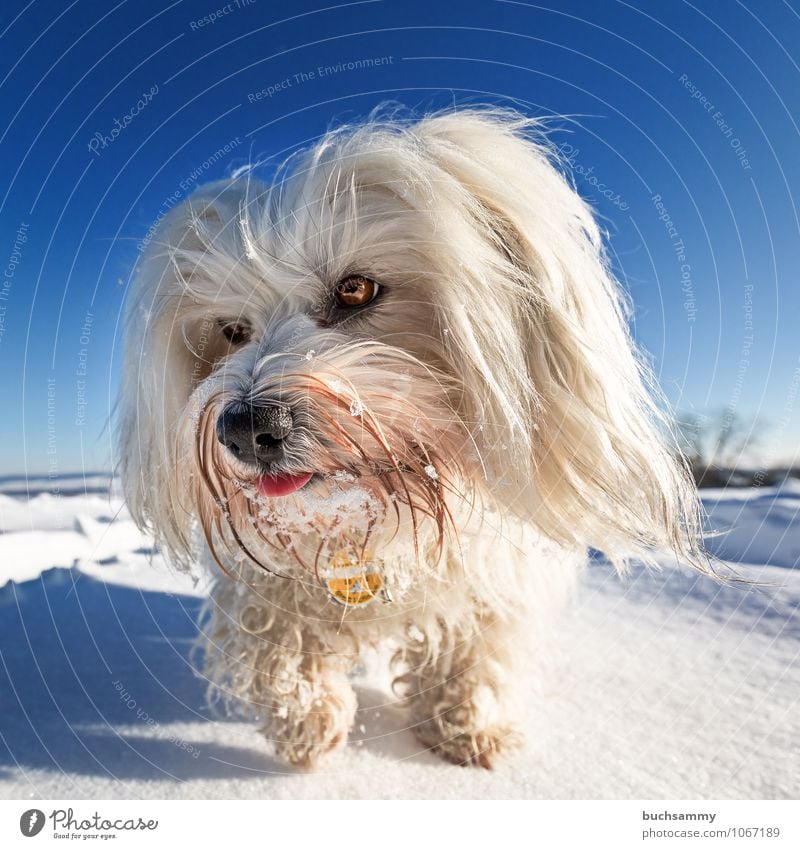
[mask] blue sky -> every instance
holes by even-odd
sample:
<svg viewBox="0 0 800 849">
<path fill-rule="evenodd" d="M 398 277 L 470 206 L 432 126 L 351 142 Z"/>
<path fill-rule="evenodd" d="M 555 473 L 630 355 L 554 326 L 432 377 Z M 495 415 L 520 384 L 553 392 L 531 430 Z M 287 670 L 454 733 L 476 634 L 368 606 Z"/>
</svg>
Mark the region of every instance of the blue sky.
<svg viewBox="0 0 800 849">
<path fill-rule="evenodd" d="M 795 453 L 800 432 L 800 212 L 800 48 L 800 4 L 773 0 L 747 6 L 734 2 L 478 2 L 446 3 L 381 0 L 343 4 L 245 2 L 58 2 L 4 3 L 0 45 L 4 57 L 0 125 L 0 354 L 4 408 L 0 423 L 0 474 L 110 469 L 114 452 L 108 425 L 119 369 L 119 318 L 126 288 L 147 228 L 172 199 L 255 158 L 281 156 L 312 141 L 333 122 L 356 119 L 388 99 L 415 109 L 497 101 L 540 116 L 566 115 L 554 137 L 572 161 L 578 190 L 595 205 L 608 230 L 614 266 L 634 299 L 636 336 L 651 355 L 664 391 L 678 409 L 707 415 L 724 408 L 768 426 L 761 450 L 764 462 L 784 460 Z M 362 59 L 381 59 L 372 68 L 346 66 Z"/>
</svg>

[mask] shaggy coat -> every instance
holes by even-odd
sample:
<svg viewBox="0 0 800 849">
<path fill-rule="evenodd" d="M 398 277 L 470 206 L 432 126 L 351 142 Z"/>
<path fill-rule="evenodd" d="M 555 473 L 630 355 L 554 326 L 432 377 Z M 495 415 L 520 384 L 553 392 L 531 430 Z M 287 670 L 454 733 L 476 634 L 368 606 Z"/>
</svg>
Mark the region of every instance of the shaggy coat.
<svg viewBox="0 0 800 849">
<path fill-rule="evenodd" d="M 508 111 L 472 110 L 428 116 L 416 122 L 376 118 L 331 132 L 280 169 L 269 186 L 257 181 L 252 170 L 204 187 L 166 217 L 142 260 L 128 303 L 124 381 L 120 398 L 120 461 L 130 511 L 181 567 L 208 562 L 217 574 L 209 607 L 206 671 L 221 692 L 254 705 L 278 754 L 290 763 L 309 767 L 346 740 L 357 704 L 347 676 L 367 646 L 392 647 L 398 687 L 408 699 L 412 724 L 421 741 L 454 762 L 487 765 L 512 741 L 524 674 L 553 614 L 557 612 L 590 548 L 600 549 L 617 565 L 665 547 L 696 563 L 698 515 L 695 491 L 671 443 L 649 372 L 630 338 L 623 296 L 609 269 L 594 214 L 574 190 L 538 122 Z M 264 409 L 275 404 L 291 412 L 292 431 L 267 463 L 242 463 L 218 438 L 218 422 L 225 409 Z M 260 480 L 292 480 L 311 473 L 311 482 L 283 498 L 264 495 Z M 336 298 L 342 281 L 355 280 L 372 293 L 369 302 L 350 307 Z M 335 589 L 349 580 L 366 593 L 367 605 Z"/>
</svg>

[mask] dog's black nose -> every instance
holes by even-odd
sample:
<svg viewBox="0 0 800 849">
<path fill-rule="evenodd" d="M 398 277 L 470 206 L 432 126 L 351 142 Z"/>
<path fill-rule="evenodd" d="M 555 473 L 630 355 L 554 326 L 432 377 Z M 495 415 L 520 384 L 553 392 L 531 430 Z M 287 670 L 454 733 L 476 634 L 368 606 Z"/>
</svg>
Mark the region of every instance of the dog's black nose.
<svg viewBox="0 0 800 849">
<path fill-rule="evenodd" d="M 223 410 L 217 421 L 216 428 L 217 439 L 239 460 L 246 463 L 268 462 L 279 458 L 282 453 L 283 443 L 293 429 L 293 420 L 291 412 L 286 406 L 262 406 L 237 405 Z"/>
</svg>

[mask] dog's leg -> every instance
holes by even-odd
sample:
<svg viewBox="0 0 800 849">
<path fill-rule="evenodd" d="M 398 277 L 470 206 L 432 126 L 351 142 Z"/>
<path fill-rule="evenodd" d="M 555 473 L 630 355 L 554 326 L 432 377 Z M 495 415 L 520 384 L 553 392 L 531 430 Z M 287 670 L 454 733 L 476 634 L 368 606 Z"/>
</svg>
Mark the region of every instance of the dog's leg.
<svg viewBox="0 0 800 849">
<path fill-rule="evenodd" d="M 329 654 L 321 640 L 304 636 L 301 646 L 296 650 L 274 645 L 263 653 L 258 671 L 265 698 L 265 710 L 269 713 L 261 732 L 272 742 L 278 756 L 287 763 L 306 769 L 312 769 L 322 757 L 345 744 L 355 716 L 356 698 L 347 676 L 350 666 L 346 659 Z"/>
<path fill-rule="evenodd" d="M 333 651 L 317 616 L 307 620 L 288 612 L 296 607 L 293 600 L 275 597 L 276 583 L 270 586 L 273 596 L 268 604 L 261 592 L 237 592 L 236 582 L 221 579 L 215 588 L 206 631 L 205 672 L 226 696 L 246 701 L 264 720 L 262 731 L 280 759 L 299 768 L 310 769 L 324 756 L 345 743 L 355 715 L 356 698 L 347 675 L 356 659 L 354 653 L 344 654 Z"/>
<path fill-rule="evenodd" d="M 490 769 L 499 755 L 520 745 L 523 738 L 515 729 L 517 710 L 512 698 L 516 688 L 515 660 L 519 645 L 516 628 L 488 616 L 479 635 L 466 638 L 442 623 L 438 627 L 440 639 L 409 641 L 397 656 L 408 671 L 398 680 L 406 685 L 416 737 L 425 745 L 448 761 L 461 765 L 476 765 Z"/>
</svg>

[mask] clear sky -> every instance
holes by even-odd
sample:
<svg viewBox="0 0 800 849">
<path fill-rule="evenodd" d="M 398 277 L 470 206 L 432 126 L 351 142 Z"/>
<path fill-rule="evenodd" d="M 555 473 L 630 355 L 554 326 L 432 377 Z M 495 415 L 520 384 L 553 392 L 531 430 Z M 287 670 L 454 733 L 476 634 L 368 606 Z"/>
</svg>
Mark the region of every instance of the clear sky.
<svg viewBox="0 0 800 849">
<path fill-rule="evenodd" d="M 0 24 L 0 223 L 0 400 L 0 474 L 110 469 L 113 455 L 108 423 L 119 370 L 119 316 L 140 243 L 155 218 L 199 182 L 220 177 L 254 158 L 279 157 L 319 136 L 331 123 L 358 118 L 383 101 L 396 100 L 417 111 L 456 104 L 498 102 L 534 115 L 563 117 L 554 138 L 574 164 L 577 189 L 595 205 L 607 228 L 617 272 L 633 296 L 637 339 L 649 350 L 664 391 L 678 410 L 707 414 L 724 408 L 769 426 L 762 448 L 764 461 L 784 460 L 795 452 L 800 434 L 800 131 L 800 4 L 795 0 L 674 2 L 455 2 L 380 0 L 340 4 L 255 0 L 86 2 L 5 0 Z"/>
</svg>

